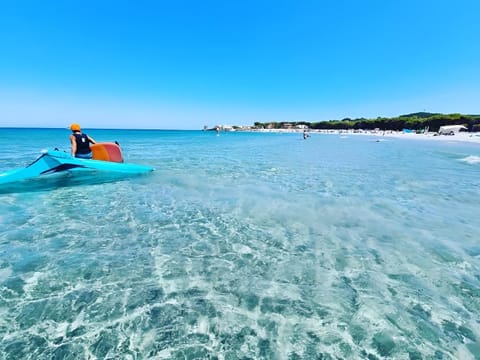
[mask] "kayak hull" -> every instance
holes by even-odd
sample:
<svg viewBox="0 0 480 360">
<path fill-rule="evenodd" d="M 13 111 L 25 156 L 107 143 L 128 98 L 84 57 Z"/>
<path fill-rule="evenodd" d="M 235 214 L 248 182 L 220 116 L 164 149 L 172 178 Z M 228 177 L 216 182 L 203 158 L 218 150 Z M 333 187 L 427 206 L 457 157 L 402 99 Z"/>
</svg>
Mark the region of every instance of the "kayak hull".
<svg viewBox="0 0 480 360">
<path fill-rule="evenodd" d="M 68 171 L 75 171 L 90 170 L 122 174 L 141 174 L 150 172 L 154 170 L 152 167 L 144 165 L 85 159 L 74 158 L 68 153 L 56 150 L 48 150 L 32 163 L 26 167 L 5 172 L 0 174 L 0 185 L 5 184 L 9 184 L 25 180 Z"/>
</svg>

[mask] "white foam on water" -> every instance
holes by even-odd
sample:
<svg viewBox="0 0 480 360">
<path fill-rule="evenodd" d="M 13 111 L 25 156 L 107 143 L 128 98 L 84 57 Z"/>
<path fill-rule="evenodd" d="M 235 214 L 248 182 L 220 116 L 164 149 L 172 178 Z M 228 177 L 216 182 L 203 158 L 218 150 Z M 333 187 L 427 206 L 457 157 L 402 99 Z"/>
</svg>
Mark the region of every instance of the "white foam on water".
<svg viewBox="0 0 480 360">
<path fill-rule="evenodd" d="M 471 155 L 461 159 L 459 160 L 467 163 L 470 164 L 479 164 L 480 162 L 480 156 Z"/>
</svg>

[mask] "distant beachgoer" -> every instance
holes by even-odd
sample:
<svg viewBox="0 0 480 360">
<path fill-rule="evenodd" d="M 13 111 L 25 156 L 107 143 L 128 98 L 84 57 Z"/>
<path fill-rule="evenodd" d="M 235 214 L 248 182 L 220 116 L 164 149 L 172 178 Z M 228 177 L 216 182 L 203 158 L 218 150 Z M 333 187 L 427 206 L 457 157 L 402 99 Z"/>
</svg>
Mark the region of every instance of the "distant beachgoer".
<svg viewBox="0 0 480 360">
<path fill-rule="evenodd" d="M 310 135 L 306 132 L 308 131 L 304 130 L 303 135 L 303 139 L 306 140 Z"/>
<path fill-rule="evenodd" d="M 90 144 L 95 144 L 96 142 L 95 140 L 86 134 L 81 132 L 81 128 L 79 124 L 71 124 L 70 128 L 72 132 L 70 136 L 71 146 L 71 153 L 73 157 L 81 158 L 86 159 L 92 159 L 92 154 Z"/>
</svg>

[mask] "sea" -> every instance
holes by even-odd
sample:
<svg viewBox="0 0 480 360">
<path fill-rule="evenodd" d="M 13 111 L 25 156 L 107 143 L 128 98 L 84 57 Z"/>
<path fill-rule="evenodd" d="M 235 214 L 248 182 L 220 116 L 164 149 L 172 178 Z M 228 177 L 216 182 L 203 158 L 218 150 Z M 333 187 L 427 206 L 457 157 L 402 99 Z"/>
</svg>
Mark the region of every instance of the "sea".
<svg viewBox="0 0 480 360">
<path fill-rule="evenodd" d="M 98 142 L 119 141 L 126 162 L 154 166 L 154 172 L 138 176 L 111 177 L 94 173 L 82 177 L 71 172 L 0 189 L 0 359 L 457 359 L 480 359 L 480 144 L 445 141 L 386 138 L 379 136 L 312 133 L 305 141 L 301 133 L 232 132 L 154 130 L 84 130 Z M 44 148 L 69 151 L 69 129 L 1 129 L 0 134 L 0 172 L 23 167 L 34 161 Z"/>
</svg>

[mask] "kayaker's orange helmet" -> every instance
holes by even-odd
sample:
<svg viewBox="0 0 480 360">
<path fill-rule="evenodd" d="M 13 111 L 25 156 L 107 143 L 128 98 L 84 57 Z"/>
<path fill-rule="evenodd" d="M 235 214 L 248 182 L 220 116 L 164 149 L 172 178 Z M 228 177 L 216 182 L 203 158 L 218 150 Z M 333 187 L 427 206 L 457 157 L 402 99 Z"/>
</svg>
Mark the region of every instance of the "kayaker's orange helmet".
<svg viewBox="0 0 480 360">
<path fill-rule="evenodd" d="M 70 125 L 70 129 L 75 132 L 76 131 L 81 131 L 81 128 L 79 124 L 74 123 Z"/>
</svg>

